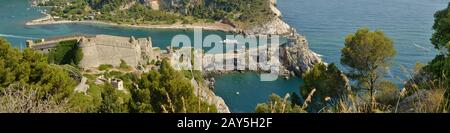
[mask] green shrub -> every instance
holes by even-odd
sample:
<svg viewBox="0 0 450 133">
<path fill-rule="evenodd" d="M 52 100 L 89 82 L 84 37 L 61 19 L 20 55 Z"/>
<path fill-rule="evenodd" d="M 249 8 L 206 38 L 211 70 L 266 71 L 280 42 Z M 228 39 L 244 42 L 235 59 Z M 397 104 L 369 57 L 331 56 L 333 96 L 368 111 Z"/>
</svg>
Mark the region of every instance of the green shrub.
<svg viewBox="0 0 450 133">
<path fill-rule="evenodd" d="M 112 67 L 113 69 L 113 66 L 109 64 L 102 64 L 97 68 L 102 71 L 111 69 Z"/>
<path fill-rule="evenodd" d="M 125 61 L 121 59 L 120 62 L 119 68 L 124 69 L 129 69 L 130 67 Z"/>
<path fill-rule="evenodd" d="M 81 47 L 80 49 L 78 44 L 79 44 L 77 40 L 68 40 L 70 41 L 65 41 L 59 42 L 57 48 L 51 51 L 50 51 L 48 55 L 50 64 L 51 63 L 63 65 L 61 64 L 67 64 L 71 65 L 76 66 L 79 64 L 83 57 L 83 53 Z"/>
<path fill-rule="evenodd" d="M 396 84 L 393 83 L 389 81 L 383 81 L 379 83 L 378 82 L 377 87 L 378 89 L 375 95 L 376 102 L 381 104 L 386 105 L 396 106 L 400 96 L 400 92 Z"/>
</svg>

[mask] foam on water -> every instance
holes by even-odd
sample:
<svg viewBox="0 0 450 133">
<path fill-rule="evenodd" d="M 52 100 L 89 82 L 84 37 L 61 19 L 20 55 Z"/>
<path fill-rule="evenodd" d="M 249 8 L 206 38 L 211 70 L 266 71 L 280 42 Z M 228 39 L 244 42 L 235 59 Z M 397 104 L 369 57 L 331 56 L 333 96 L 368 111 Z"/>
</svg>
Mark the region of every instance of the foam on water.
<svg viewBox="0 0 450 133">
<path fill-rule="evenodd" d="M 31 37 L 21 36 L 13 35 L 1 34 L 0 32 L 0 37 L 16 38 L 21 39 L 36 39 L 38 38 Z"/>
</svg>

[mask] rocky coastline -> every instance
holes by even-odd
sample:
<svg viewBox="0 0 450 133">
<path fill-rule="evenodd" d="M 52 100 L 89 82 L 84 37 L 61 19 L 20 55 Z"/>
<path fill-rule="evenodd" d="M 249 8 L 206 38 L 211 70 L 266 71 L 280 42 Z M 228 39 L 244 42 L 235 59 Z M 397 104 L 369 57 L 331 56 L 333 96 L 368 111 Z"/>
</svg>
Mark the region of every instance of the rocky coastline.
<svg viewBox="0 0 450 133">
<path fill-rule="evenodd" d="M 298 34 L 299 33 L 293 33 L 295 34 L 289 37 L 292 42 L 290 42 L 289 46 L 286 46 L 283 57 L 286 59 L 282 59 L 285 61 L 284 67 L 289 71 L 293 73 L 298 76 L 302 76 L 300 75 L 305 72 L 314 67 L 314 64 L 322 62 L 322 60 L 318 54 L 309 49 L 308 44 L 308 43 L 305 37 Z"/>
<path fill-rule="evenodd" d="M 305 37 L 301 35 L 293 28 L 281 19 L 281 14 L 276 7 L 276 3 L 275 0 L 271 0 L 271 8 L 277 16 L 272 20 L 262 26 L 256 26 L 247 30 L 243 30 L 245 34 L 270 35 L 279 35 L 283 37 L 287 37 L 289 41 L 287 45 L 285 45 L 284 52 L 281 52 L 281 56 L 284 64 L 280 66 L 281 70 L 279 72 L 280 76 L 290 77 L 294 75 L 299 76 L 310 69 L 314 66 L 314 64 L 322 62 L 322 60 L 318 54 L 309 49 L 308 42 Z M 207 80 L 211 82 L 210 86 L 214 87 L 214 77 Z M 225 102 L 222 103 L 225 105 Z"/>
<path fill-rule="evenodd" d="M 278 72 L 280 76 L 288 77 L 296 75 L 297 76 L 301 76 L 305 72 L 314 67 L 314 64 L 322 62 L 322 60 L 318 54 L 309 49 L 308 42 L 305 37 L 301 35 L 293 28 L 281 19 L 281 14 L 280 14 L 272 20 L 262 26 L 256 26 L 250 29 L 242 30 L 244 34 L 251 35 L 279 35 L 288 38 L 289 41 L 288 44 L 284 45 L 283 52 L 281 52 L 282 62 L 283 62 L 282 66 L 278 66 L 282 69 Z M 210 72 L 204 75 L 209 75 L 207 81 L 209 86 L 212 88 L 214 87 L 214 81 L 215 83 L 214 75 L 219 75 L 224 74 L 230 72 Z M 216 97 L 216 105 L 226 105 L 222 98 L 214 95 L 213 97 Z M 276 3 L 274 1 L 271 5 L 274 12 L 279 12 L 276 7 Z M 231 72 L 236 72 L 235 70 Z"/>
<path fill-rule="evenodd" d="M 285 46 L 284 50 L 282 53 L 282 63 L 280 67 L 280 76 L 286 76 L 286 77 L 295 75 L 299 76 L 313 67 L 317 63 L 322 62 L 321 58 L 315 53 L 308 48 L 308 43 L 305 37 L 301 35 L 293 28 L 281 19 L 281 14 L 276 7 L 276 3 L 272 1 L 271 8 L 276 16 L 276 17 L 264 24 L 247 29 L 237 29 L 229 25 L 217 22 L 212 24 L 196 24 L 186 25 L 182 24 L 166 25 L 138 25 L 120 24 L 91 20 L 77 21 L 57 20 L 49 14 L 44 14 L 44 18 L 37 19 L 26 23 L 26 25 L 38 25 L 61 24 L 69 24 L 73 23 L 80 24 L 100 24 L 125 27 L 138 28 L 176 29 L 189 29 L 200 28 L 206 30 L 211 30 L 229 32 L 240 32 L 249 35 L 277 35 L 288 38 L 289 42 Z M 214 80 L 205 80 L 206 83 L 200 83 L 194 80 L 191 81 L 195 88 L 195 94 L 205 101 L 216 106 L 219 113 L 230 113 L 230 111 L 224 100 L 219 96 L 215 95 L 213 91 L 209 88 L 214 86 Z M 223 74 L 221 71 L 215 74 Z"/>
<path fill-rule="evenodd" d="M 214 84 L 214 78 L 211 79 L 213 80 L 205 80 L 205 82 L 199 82 L 194 79 L 191 79 L 191 84 L 195 85 L 194 86 L 194 94 L 200 98 L 202 100 L 208 103 L 213 105 L 217 108 L 217 112 L 220 113 L 231 113 L 228 106 L 226 104 L 222 97 L 216 95 L 210 87 L 211 84 Z"/>
<path fill-rule="evenodd" d="M 308 42 L 306 37 L 300 34 L 292 27 L 288 24 L 282 20 L 282 16 L 281 12 L 277 9 L 275 0 L 271 0 L 271 8 L 274 13 L 276 17 L 261 26 L 255 26 L 250 29 L 244 30 L 245 34 L 273 35 L 277 35 L 288 38 L 288 43 L 282 49 L 281 55 L 283 63 L 283 66 L 279 66 L 284 69 L 280 71 L 280 76 L 289 76 L 285 74 L 292 74 L 293 73 L 298 76 L 307 71 L 311 68 L 317 63 L 322 62 L 320 56 L 308 48 Z"/>
</svg>

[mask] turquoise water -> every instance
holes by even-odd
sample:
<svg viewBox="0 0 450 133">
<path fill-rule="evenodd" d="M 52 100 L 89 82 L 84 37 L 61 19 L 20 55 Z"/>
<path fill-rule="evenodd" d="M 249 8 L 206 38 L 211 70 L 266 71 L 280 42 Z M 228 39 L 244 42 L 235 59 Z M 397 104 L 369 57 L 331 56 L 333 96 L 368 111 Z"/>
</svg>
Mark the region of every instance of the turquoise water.
<svg viewBox="0 0 450 133">
<path fill-rule="evenodd" d="M 127 28 L 115 26 L 82 24 L 62 24 L 52 25 L 30 26 L 25 26 L 25 22 L 44 16 L 39 12 L 45 9 L 31 8 L 26 0 L 0 0 L 0 37 L 5 37 L 17 47 L 24 46 L 27 39 L 52 37 L 64 35 L 83 34 L 105 34 L 121 36 L 134 36 L 139 38 L 152 36 L 153 46 L 164 48 L 170 45 L 172 37 L 176 35 L 186 35 L 193 38 L 193 34 L 192 30 L 164 29 Z M 225 38 L 226 33 L 215 31 L 204 31 L 203 36 L 211 34 L 215 34 Z"/>
<path fill-rule="evenodd" d="M 193 39 L 193 30 L 187 30 L 153 29 L 126 28 L 113 26 L 101 25 L 71 24 L 46 25 L 40 26 L 25 26 L 25 23 L 30 20 L 42 17 L 40 11 L 45 9 L 31 8 L 26 0 L 0 0 L 0 36 L 5 38 L 11 42 L 14 47 L 24 48 L 26 39 L 31 39 L 44 38 L 64 35 L 81 34 L 104 34 L 124 36 L 146 37 L 151 36 L 152 38 L 153 46 L 164 48 L 170 44 L 172 37 L 182 34 L 187 35 Z M 252 112 L 257 103 L 266 101 L 268 96 L 273 92 L 282 95 L 294 91 L 299 91 L 298 87 L 301 80 L 297 78 L 289 80 L 279 80 L 272 82 L 259 82 L 259 76 L 255 73 L 246 73 L 244 74 L 234 74 L 226 75 L 217 78 L 217 85 L 215 86 L 217 93 L 217 95 L 222 96 L 233 112 Z M 204 31 L 202 36 L 206 36 L 212 34 L 218 35 L 224 38 L 228 33 L 212 31 Z M 241 95 L 236 96 L 236 89 L 241 89 Z M 251 91 L 251 97 L 249 95 Z"/>
<path fill-rule="evenodd" d="M 436 10 L 443 9 L 447 4 L 449 0 L 278 0 L 278 5 L 284 16 L 284 20 L 306 36 L 310 44 L 310 48 L 319 54 L 323 55 L 324 61 L 329 62 L 339 63 L 340 57 L 340 50 L 343 46 L 343 41 L 345 36 L 360 27 L 368 27 L 372 29 L 381 29 L 394 40 L 398 54 L 395 60 L 396 62 L 389 73 L 388 78 L 400 84 L 408 73 L 402 72 L 402 68 L 411 69 L 416 62 L 426 63 L 432 59 L 436 53 L 429 41 L 432 33 L 433 15 Z M 23 47 L 26 39 L 41 38 L 74 34 L 106 34 L 124 36 L 146 37 L 151 36 L 153 40 L 153 45 L 164 48 L 169 45 L 173 36 L 183 34 L 193 37 L 193 31 L 128 28 L 100 25 L 63 24 L 57 25 L 33 26 L 24 26 L 25 22 L 42 16 L 39 11 L 43 9 L 30 8 L 27 0 L 0 0 L 0 36 L 12 42 L 15 47 Z M 295 78 L 288 80 L 280 79 L 273 82 L 259 82 L 259 76 L 255 73 L 223 75 L 217 78 L 216 94 L 223 97 L 225 101 L 229 106 L 232 112 L 252 112 L 256 104 L 267 101 L 267 97 L 273 92 L 282 95 L 294 91 L 299 91 L 300 78 Z M 216 34 L 223 36 L 227 33 L 207 31 L 202 35 Z M 241 93 L 236 96 L 236 92 Z"/>
<path fill-rule="evenodd" d="M 216 79 L 216 94 L 222 97 L 230 108 L 231 112 L 252 112 L 255 108 L 258 103 L 266 102 L 270 94 L 274 93 L 278 94 L 282 97 L 288 93 L 295 92 L 299 95 L 299 87 L 301 82 L 302 82 L 300 78 L 293 78 L 288 80 L 281 78 L 275 81 L 270 82 L 266 82 L 260 81 L 260 77 L 255 73 L 234 73 L 221 76 Z"/>
<path fill-rule="evenodd" d="M 340 50 L 343 46 L 345 36 L 356 31 L 360 27 L 368 27 L 372 29 L 380 29 L 393 39 L 397 53 L 394 64 L 387 78 L 401 84 L 403 80 L 409 74 L 404 72 L 404 67 L 408 70 L 412 69 L 416 62 L 426 63 L 435 57 L 436 52 L 429 40 L 432 34 L 432 26 L 434 22 L 433 14 L 438 10 L 444 9 L 448 5 L 449 0 L 278 0 L 278 6 L 282 13 L 285 21 L 296 28 L 298 31 L 306 36 L 310 44 L 310 48 L 314 51 L 323 56 L 324 60 L 329 63 L 340 63 Z"/>
</svg>

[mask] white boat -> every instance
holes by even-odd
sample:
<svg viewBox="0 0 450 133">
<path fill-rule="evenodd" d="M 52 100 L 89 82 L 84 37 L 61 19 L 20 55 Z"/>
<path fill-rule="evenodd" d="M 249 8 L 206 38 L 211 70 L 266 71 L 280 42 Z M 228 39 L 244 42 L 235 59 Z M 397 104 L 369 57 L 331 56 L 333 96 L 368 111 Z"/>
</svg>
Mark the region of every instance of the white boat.
<svg viewBox="0 0 450 133">
<path fill-rule="evenodd" d="M 221 42 L 221 43 L 230 44 L 236 44 L 239 42 L 236 40 L 226 39 L 222 41 Z"/>
</svg>

